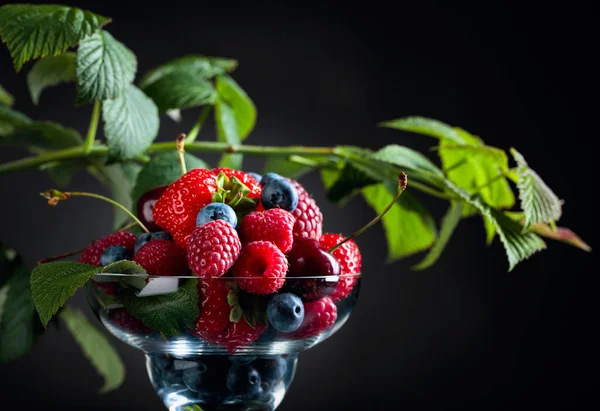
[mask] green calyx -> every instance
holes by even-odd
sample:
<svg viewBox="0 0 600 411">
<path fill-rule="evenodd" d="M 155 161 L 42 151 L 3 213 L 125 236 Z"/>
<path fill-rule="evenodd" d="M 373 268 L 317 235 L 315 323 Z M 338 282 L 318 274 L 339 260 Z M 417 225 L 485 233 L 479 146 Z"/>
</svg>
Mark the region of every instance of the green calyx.
<svg viewBox="0 0 600 411">
<path fill-rule="evenodd" d="M 232 322 L 237 323 L 244 318 L 248 325 L 255 329 L 257 322 L 265 326 L 267 325 L 266 307 L 264 302 L 259 295 L 240 295 L 238 285 L 235 283 L 231 283 L 228 287 L 231 288 L 227 297 L 227 301 L 231 308 L 229 319 Z"/>
<path fill-rule="evenodd" d="M 238 215 L 238 217 L 242 217 L 255 209 L 258 200 L 254 199 L 248 198 L 248 194 L 252 192 L 244 183 L 234 176 L 230 178 L 226 176 L 222 171 L 217 177 L 217 191 L 212 196 L 212 201 L 224 203 L 228 205 L 234 209 Z"/>
</svg>

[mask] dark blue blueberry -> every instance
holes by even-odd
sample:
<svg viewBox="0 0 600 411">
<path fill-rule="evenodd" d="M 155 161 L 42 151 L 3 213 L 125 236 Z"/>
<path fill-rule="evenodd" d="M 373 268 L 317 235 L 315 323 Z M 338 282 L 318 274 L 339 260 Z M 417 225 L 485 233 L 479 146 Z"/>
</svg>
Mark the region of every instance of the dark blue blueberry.
<svg viewBox="0 0 600 411">
<path fill-rule="evenodd" d="M 289 181 L 282 178 L 272 179 L 263 187 L 261 195 L 261 201 L 265 209 L 280 208 L 292 212 L 297 207 L 298 201 L 298 195 L 297 191 Z"/>
<path fill-rule="evenodd" d="M 272 358 L 266 358 L 256 361 L 254 365 L 259 372 L 263 383 L 263 391 L 267 391 L 271 389 L 281 381 L 283 380 L 287 370 L 287 359 L 281 356 L 277 356 Z M 264 387 L 266 383 L 267 387 Z"/>
<path fill-rule="evenodd" d="M 230 368 L 227 374 L 226 383 L 228 389 L 232 395 L 244 399 L 252 399 L 261 393 L 261 377 L 258 371 L 253 366 L 249 365 L 240 366 L 234 365 L 230 367 Z"/>
<path fill-rule="evenodd" d="M 299 328 L 304 318 L 304 307 L 302 301 L 297 295 L 290 293 L 281 293 L 272 297 L 267 306 L 267 314 L 269 323 L 277 330 L 286 333 L 293 332 Z"/>
<path fill-rule="evenodd" d="M 276 341 L 280 338 L 280 335 L 278 331 L 271 326 L 269 326 L 267 330 L 262 334 L 256 342 L 258 344 L 275 342 Z"/>
<path fill-rule="evenodd" d="M 235 228 L 237 224 L 237 216 L 234 210 L 230 206 L 223 203 L 210 203 L 201 209 L 197 216 L 196 223 L 197 226 L 201 226 L 211 221 L 219 220 L 217 219 L 223 220 L 228 223 Z"/>
<path fill-rule="evenodd" d="M 134 248 L 134 254 L 137 253 L 140 248 L 145 244 L 153 240 L 167 240 L 172 241 L 172 238 L 170 234 L 164 231 L 160 231 L 156 232 L 145 233 L 141 234 L 136 240 Z"/>
<path fill-rule="evenodd" d="M 280 179 L 282 178 L 279 174 L 271 172 L 268 172 L 270 173 L 266 173 L 260 180 L 258 180 L 260 185 L 263 187 L 269 182 L 272 180 L 276 179 Z"/>
<path fill-rule="evenodd" d="M 209 375 L 208 371 L 208 367 L 205 363 L 201 361 L 197 361 L 194 367 L 187 368 L 183 370 L 182 376 L 182 380 L 186 387 L 190 390 L 195 392 L 199 392 L 202 386 L 207 385 Z"/>
<path fill-rule="evenodd" d="M 256 181 L 260 183 L 262 178 L 263 177 L 259 174 L 254 172 L 249 172 L 246 174 L 248 174 L 253 177 Z"/>
<path fill-rule="evenodd" d="M 128 248 L 121 246 L 110 246 L 105 249 L 102 254 L 100 258 L 100 262 L 103 267 L 111 263 L 122 260 L 129 260 L 133 257 L 131 252 Z"/>
</svg>

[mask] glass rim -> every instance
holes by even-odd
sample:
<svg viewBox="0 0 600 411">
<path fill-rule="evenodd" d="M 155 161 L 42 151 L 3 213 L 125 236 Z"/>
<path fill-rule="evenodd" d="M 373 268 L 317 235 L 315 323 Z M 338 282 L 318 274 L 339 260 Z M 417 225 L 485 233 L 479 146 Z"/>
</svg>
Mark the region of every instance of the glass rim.
<svg viewBox="0 0 600 411">
<path fill-rule="evenodd" d="M 186 279 L 211 280 L 233 281 L 238 280 L 276 280 L 272 277 L 231 277 L 227 276 L 211 277 L 201 277 L 193 275 L 155 275 L 140 273 L 96 273 L 93 278 L 100 277 L 114 278 L 115 277 L 124 278 L 129 277 L 133 277 L 149 279 L 165 278 Z M 363 275 L 359 274 L 345 274 L 325 276 L 290 276 L 282 277 L 279 279 L 286 280 L 319 279 L 331 280 L 345 278 L 359 278 Z"/>
</svg>

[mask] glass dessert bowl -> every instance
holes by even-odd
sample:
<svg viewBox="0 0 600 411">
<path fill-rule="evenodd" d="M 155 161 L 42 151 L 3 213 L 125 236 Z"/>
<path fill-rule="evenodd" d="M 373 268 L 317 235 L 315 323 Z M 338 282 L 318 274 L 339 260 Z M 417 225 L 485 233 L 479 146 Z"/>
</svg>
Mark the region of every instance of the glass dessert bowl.
<svg viewBox="0 0 600 411">
<path fill-rule="evenodd" d="M 358 297 L 361 279 L 359 275 L 285 277 L 277 294 L 261 295 L 247 293 L 237 286 L 237 282 L 245 279 L 227 277 L 203 278 L 192 276 L 156 276 L 100 273 L 86 285 L 87 298 L 94 312 L 103 324 L 114 336 L 145 353 L 148 372 L 152 385 L 168 409 L 175 411 L 194 410 L 274 410 L 281 402 L 294 376 L 299 353 L 327 339 L 343 326 L 349 317 Z M 340 282 L 344 282 L 349 292 L 342 297 L 333 293 Z"/>
</svg>

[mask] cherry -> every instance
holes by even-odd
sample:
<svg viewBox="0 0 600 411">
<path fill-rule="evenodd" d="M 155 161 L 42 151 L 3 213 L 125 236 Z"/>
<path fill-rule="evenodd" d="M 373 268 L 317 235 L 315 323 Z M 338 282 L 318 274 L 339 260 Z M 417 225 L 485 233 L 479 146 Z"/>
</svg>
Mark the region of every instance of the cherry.
<svg viewBox="0 0 600 411">
<path fill-rule="evenodd" d="M 147 227 L 150 232 L 161 231 L 161 228 L 155 224 L 153 215 L 152 211 L 156 203 L 162 194 L 166 189 L 169 185 L 162 185 L 154 188 L 146 192 L 142 195 L 138 201 L 137 206 L 137 214 L 142 223 Z"/>
<path fill-rule="evenodd" d="M 285 287 L 287 291 L 295 294 L 305 301 L 309 301 L 316 300 L 333 293 L 337 286 L 339 281 L 340 267 L 338 262 L 332 255 L 325 251 L 320 249 L 318 240 L 307 238 L 295 238 L 293 247 L 288 256 L 289 270 Z M 295 279 L 292 277 L 321 277 L 319 278 L 309 278 Z"/>
</svg>

